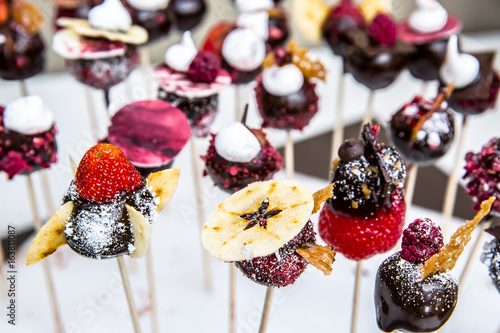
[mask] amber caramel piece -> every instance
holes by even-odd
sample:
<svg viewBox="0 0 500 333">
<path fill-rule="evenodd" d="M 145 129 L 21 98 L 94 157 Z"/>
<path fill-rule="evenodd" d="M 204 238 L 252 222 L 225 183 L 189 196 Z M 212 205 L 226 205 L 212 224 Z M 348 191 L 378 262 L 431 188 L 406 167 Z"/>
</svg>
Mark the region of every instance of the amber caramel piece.
<svg viewBox="0 0 500 333">
<path fill-rule="evenodd" d="M 322 204 L 329 198 L 332 197 L 333 193 L 333 184 L 331 184 L 326 187 L 322 189 L 319 190 L 313 194 L 314 203 L 314 207 L 312 213 L 313 214 L 315 214 L 320 209 Z"/>
<path fill-rule="evenodd" d="M 427 260 L 424 264 L 423 268 L 422 280 L 426 278 L 428 275 L 453 269 L 459 257 L 462 253 L 465 247 L 471 238 L 471 234 L 482 219 L 485 216 L 489 213 L 491 206 L 495 200 L 495 197 L 490 197 L 489 199 L 482 202 L 480 210 L 472 220 L 468 220 L 465 224 L 458 228 L 456 232 L 452 236 L 449 243 L 442 247 L 440 251 Z"/>
<path fill-rule="evenodd" d="M 42 27 L 43 23 L 43 16 L 39 9 L 38 9 L 36 5 L 28 3 L 22 0 L 19 0 L 14 3 L 12 11 L 13 11 L 13 17 L 15 22 L 23 26 L 30 34 L 34 34 Z"/>
<path fill-rule="evenodd" d="M 330 245 L 322 246 L 315 244 L 308 244 L 312 246 L 305 248 L 300 248 L 296 249 L 296 252 L 305 259 L 308 263 L 312 265 L 321 271 L 326 275 L 330 275 L 332 271 L 332 265 L 335 260 L 336 251 L 335 253 Z"/>
<path fill-rule="evenodd" d="M 301 71 L 306 79 L 317 78 L 324 81 L 326 80 L 326 69 L 320 61 L 314 61 L 310 59 L 307 55 L 309 51 L 307 48 L 299 48 L 296 41 L 290 41 L 287 47 L 287 51 L 291 53 L 292 59 L 293 64 L 297 66 Z"/>
</svg>

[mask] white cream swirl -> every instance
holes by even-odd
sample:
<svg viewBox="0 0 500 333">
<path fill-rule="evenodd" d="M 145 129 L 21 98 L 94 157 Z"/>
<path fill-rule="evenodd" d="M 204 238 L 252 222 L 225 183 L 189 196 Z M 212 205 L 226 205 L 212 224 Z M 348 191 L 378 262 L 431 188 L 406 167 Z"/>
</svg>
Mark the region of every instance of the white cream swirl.
<svg viewBox="0 0 500 333">
<path fill-rule="evenodd" d="M 183 33 L 181 43 L 170 46 L 167 50 L 165 54 L 165 63 L 170 67 L 177 71 L 182 72 L 187 72 L 191 63 L 195 57 L 197 53 L 197 49 L 192 39 L 190 30 Z"/>
<path fill-rule="evenodd" d="M 460 53 L 458 49 L 458 38 L 456 34 L 450 37 L 447 45 L 446 58 L 440 69 L 440 79 L 447 84 L 454 83 L 456 89 L 464 88 L 476 80 L 479 74 L 480 68 L 479 60 L 472 55 L 464 53 Z"/>
<path fill-rule="evenodd" d="M 229 33 L 225 39 L 222 48 L 222 53 L 223 57 L 229 64 L 231 66 L 241 71 L 252 71 L 261 66 L 266 54 L 266 48 L 264 39 L 257 35 L 252 29 L 244 28 L 237 28 Z"/>
<path fill-rule="evenodd" d="M 165 9 L 168 5 L 170 1 L 171 0 L 126 0 L 126 1 L 129 5 L 135 9 L 139 10 L 150 11 L 154 11 L 162 9 Z"/>
<path fill-rule="evenodd" d="M 102 4 L 95 7 L 90 10 L 88 16 L 88 20 L 90 25 L 95 28 L 99 29 L 103 29 L 113 31 L 120 31 L 127 32 L 132 25 L 132 20 L 128 12 L 119 0 L 105 0 Z"/>
<path fill-rule="evenodd" d="M 259 36 L 266 41 L 268 38 L 269 24 L 269 15 L 267 11 L 257 11 L 255 12 L 246 12 L 239 14 L 237 19 L 237 23 L 239 27 L 251 29 Z"/>
<path fill-rule="evenodd" d="M 271 8 L 274 6 L 274 2 L 271 0 L 236 0 L 236 6 L 239 12 L 248 12 L 253 11 L 266 10 Z"/>
<path fill-rule="evenodd" d="M 302 87 L 304 83 L 304 78 L 303 74 L 300 69 L 296 66 L 292 64 L 290 64 L 280 67 L 274 66 L 266 70 L 263 76 L 263 85 L 266 91 L 273 95 L 278 96 L 287 96 L 295 93 L 299 91 Z"/>
<path fill-rule="evenodd" d="M 26 135 L 35 135 L 50 130 L 54 123 L 53 115 L 51 112 L 39 96 L 33 95 L 29 96 L 18 98 L 7 105 L 4 111 L 4 118 L 3 120 L 5 128 Z"/>
<path fill-rule="evenodd" d="M 258 155 L 261 150 L 261 146 L 260 143 L 254 134 L 245 126 L 239 122 L 235 122 L 225 127 L 216 135 L 214 145 L 216 150 L 219 155 L 230 162 L 243 163 L 247 163 L 253 160 Z"/>
<path fill-rule="evenodd" d="M 435 0 L 416 0 L 417 8 L 411 14 L 409 18 L 409 24 L 410 28 L 417 32 L 424 33 L 430 33 L 438 31 L 444 28 L 447 22 L 448 18 L 448 14 L 445 8 L 439 3 Z"/>
</svg>

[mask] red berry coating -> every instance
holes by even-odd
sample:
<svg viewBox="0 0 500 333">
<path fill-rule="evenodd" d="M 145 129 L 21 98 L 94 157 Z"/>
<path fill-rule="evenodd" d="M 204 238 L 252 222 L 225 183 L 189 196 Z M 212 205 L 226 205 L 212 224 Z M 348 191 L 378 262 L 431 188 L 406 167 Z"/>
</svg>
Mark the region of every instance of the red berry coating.
<svg viewBox="0 0 500 333">
<path fill-rule="evenodd" d="M 188 70 L 186 74 L 189 80 L 198 83 L 210 83 L 214 82 L 218 75 L 221 68 L 221 62 L 219 58 L 215 53 L 208 51 L 199 51 L 191 63 Z"/>
<path fill-rule="evenodd" d="M 74 182 L 78 194 L 85 199 L 100 203 L 110 201 L 124 192 L 131 191 L 145 184 L 139 173 L 125 156 L 123 152 L 116 146 L 109 144 L 99 144 L 89 149 L 83 157 L 77 169 Z"/>
<path fill-rule="evenodd" d="M 420 263 L 425 261 L 440 250 L 443 245 L 443 236 L 440 227 L 435 224 L 428 217 L 423 219 L 417 219 L 406 228 L 403 232 L 401 257 L 406 260 L 416 263 Z"/>
<path fill-rule="evenodd" d="M 346 258 L 358 261 L 366 259 L 380 253 L 388 251 L 395 246 L 402 234 L 405 216 L 406 206 L 402 190 L 397 188 L 393 193 L 391 197 L 392 208 L 383 207 L 374 215 L 366 218 L 350 216 L 334 210 L 331 205 L 331 199 L 327 200 L 320 213 L 318 227 L 320 236 L 324 241 L 332 246 L 334 251 L 342 253 Z"/>
<path fill-rule="evenodd" d="M 485 145 L 479 153 L 468 152 L 466 155 L 466 164 L 465 168 L 466 172 L 463 178 L 467 180 L 466 189 L 466 193 L 470 195 L 475 200 L 474 210 L 479 210 L 481 202 L 488 199 L 490 196 L 494 196 L 498 199 L 492 204 L 492 212 L 500 213 L 500 138 L 493 138 Z"/>
<path fill-rule="evenodd" d="M 368 34 L 371 39 L 375 42 L 385 46 L 389 46 L 393 45 L 396 41 L 396 35 L 397 29 L 396 25 L 393 21 L 388 15 L 384 14 L 378 14 L 374 19 L 368 28 Z"/>
</svg>

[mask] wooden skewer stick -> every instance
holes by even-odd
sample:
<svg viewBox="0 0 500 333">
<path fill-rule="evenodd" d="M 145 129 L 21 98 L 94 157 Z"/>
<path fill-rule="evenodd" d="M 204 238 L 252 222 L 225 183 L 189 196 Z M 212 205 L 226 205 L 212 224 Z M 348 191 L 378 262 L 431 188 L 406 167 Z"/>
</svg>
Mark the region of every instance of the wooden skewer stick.
<svg viewBox="0 0 500 333">
<path fill-rule="evenodd" d="M 421 92 L 421 96 L 425 98 L 427 94 L 429 87 L 429 83 L 431 82 L 423 80 L 425 81 L 422 81 Z"/>
<path fill-rule="evenodd" d="M 265 300 L 259 329 L 258 333 L 265 333 L 267 328 L 272 302 L 273 297 L 274 293 L 274 288 L 272 287 L 267 287 L 266 291 Z"/>
<path fill-rule="evenodd" d="M 369 94 L 366 111 L 363 119 L 361 125 L 360 133 L 362 132 L 364 124 L 366 124 L 368 122 L 372 122 L 373 116 L 374 100 L 375 94 L 375 90 L 371 89 Z"/>
<path fill-rule="evenodd" d="M 472 266 L 472 264 L 475 258 L 477 258 L 477 254 L 483 243 L 483 239 L 485 232 L 486 227 L 490 222 L 491 220 L 487 221 L 484 221 L 479 224 L 477 228 L 478 229 L 478 236 L 468 257 L 466 263 L 462 272 L 459 278 L 459 285 L 462 286 L 465 281 Z"/>
<path fill-rule="evenodd" d="M 24 97 L 28 96 L 28 93 L 26 85 L 24 80 L 18 80 L 19 84 L 20 92 L 21 92 L 21 96 Z"/>
<path fill-rule="evenodd" d="M 151 244 L 149 244 L 146 255 L 146 264 L 148 284 L 149 288 L 150 300 L 151 317 L 152 333 L 159 333 L 158 318 L 158 312 L 156 294 L 156 288 L 154 275 L 153 260 L 152 255 Z"/>
<path fill-rule="evenodd" d="M 56 210 L 53 201 L 49 182 L 46 169 L 42 169 L 40 173 L 41 179 L 42 188 L 45 199 L 47 212 L 47 215 L 50 216 L 54 214 Z"/>
<path fill-rule="evenodd" d="M 229 316 L 229 332 L 232 333 L 236 333 L 236 319 L 235 321 L 236 313 L 236 278 L 236 268 L 234 264 L 235 263 L 230 263 L 230 281 L 229 304 L 229 309 L 230 307 Z"/>
<path fill-rule="evenodd" d="M 286 174 L 286 178 L 290 180 L 294 178 L 294 144 L 291 132 L 292 131 L 288 130 L 287 135 L 285 147 L 285 162 Z"/>
<path fill-rule="evenodd" d="M 445 197 L 442 211 L 443 217 L 442 229 L 444 237 L 448 237 L 449 229 L 454 208 L 456 199 L 456 195 L 458 186 L 458 173 L 462 165 L 463 153 L 468 122 L 468 117 L 466 114 L 463 118 L 462 127 L 460 134 L 457 150 L 454 163 L 453 168 L 449 176 L 445 194 Z"/>
<path fill-rule="evenodd" d="M 51 273 L 49 261 L 47 260 L 43 260 L 42 265 L 47 286 L 47 290 L 49 295 L 49 300 L 52 311 L 56 332 L 60 333 L 64 332 L 59 312 L 59 310 L 55 293 L 54 285 Z M 30 174 L 28 174 L 27 178 L 28 195 L 33 216 L 35 228 L 38 232 L 41 229 L 42 225 L 36 202 L 32 179 Z"/>
<path fill-rule="evenodd" d="M 339 76 L 336 114 L 336 115 L 333 133 L 332 138 L 331 150 L 331 154 L 330 161 L 334 161 L 337 155 L 339 147 L 340 147 L 344 140 L 344 127 L 343 108 L 344 100 L 345 78 L 345 74 L 343 73 Z M 330 165 L 329 172 L 332 170 Z M 327 176 L 330 177 L 330 174 Z"/>
<path fill-rule="evenodd" d="M 152 88 L 153 84 L 152 83 L 151 63 L 151 59 L 149 50 L 145 47 L 144 47 L 140 49 L 140 58 L 142 71 L 144 79 L 144 81 L 146 92 L 146 99 L 155 99 L 154 92 Z"/>
<path fill-rule="evenodd" d="M 415 190 L 416 186 L 416 182 L 418 171 L 418 166 L 416 163 L 412 163 L 408 166 L 407 171 L 407 179 L 405 195 L 406 199 L 407 211 L 411 207 L 413 200 Z"/>
<path fill-rule="evenodd" d="M 85 96 L 87 104 L 87 108 L 91 127 L 94 139 L 98 140 L 99 138 L 99 125 L 95 107 L 92 88 L 88 86 L 85 86 Z"/>
<path fill-rule="evenodd" d="M 356 273 L 354 290 L 353 299 L 352 315 L 351 320 L 351 328 L 350 332 L 355 333 L 357 328 L 357 319 L 359 304 L 361 286 L 362 272 L 362 261 L 358 261 L 356 267 Z"/>
<path fill-rule="evenodd" d="M 117 256 L 117 260 L 126 296 L 131 317 L 135 333 L 140 333 L 141 329 L 139 323 L 139 318 L 137 310 L 135 306 L 134 300 L 133 298 L 132 291 L 129 278 L 124 260 L 122 256 Z"/>
<path fill-rule="evenodd" d="M 198 157 L 196 151 L 196 146 L 193 135 L 190 139 L 191 156 L 192 160 L 193 175 L 195 186 L 195 190 L 198 218 L 200 230 L 202 230 L 204 223 L 204 215 L 203 202 L 201 194 L 200 173 L 198 165 Z M 205 276 L 205 288 L 207 292 L 211 292 L 213 290 L 212 281 L 212 277 L 210 263 L 209 258 L 207 252 L 202 249 L 202 256 L 204 268 Z"/>
</svg>

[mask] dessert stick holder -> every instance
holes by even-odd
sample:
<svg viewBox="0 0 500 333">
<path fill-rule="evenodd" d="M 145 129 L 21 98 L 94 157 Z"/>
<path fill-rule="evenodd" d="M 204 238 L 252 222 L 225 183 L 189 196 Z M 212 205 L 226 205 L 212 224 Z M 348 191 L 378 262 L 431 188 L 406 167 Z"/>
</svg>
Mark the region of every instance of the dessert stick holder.
<svg viewBox="0 0 500 333">
<path fill-rule="evenodd" d="M 146 255 L 146 263 L 147 277 L 149 289 L 150 304 L 151 316 L 151 325 L 153 333 L 159 333 L 158 320 L 158 311 L 156 295 L 156 288 L 154 276 L 153 259 L 152 255 L 151 244 L 149 244 Z"/>
<path fill-rule="evenodd" d="M 350 332 L 355 333 L 357 328 L 357 319 L 359 304 L 359 303 L 361 287 L 362 269 L 363 271 L 362 265 L 362 261 L 358 261 L 356 265 L 356 272 L 354 289 L 353 300 L 352 310 L 351 323 L 351 328 Z"/>
<path fill-rule="evenodd" d="M 266 332 L 271 309 L 272 301 L 274 293 L 274 287 L 267 287 L 266 291 L 265 300 L 263 308 L 261 320 L 258 333 L 264 333 Z"/>
<path fill-rule="evenodd" d="M 139 318 L 137 310 L 134 301 L 133 297 L 129 278 L 124 260 L 122 256 L 118 256 L 117 259 L 118 264 L 122 281 L 126 296 L 131 317 L 133 323 L 134 331 L 136 333 L 140 333 L 141 329 L 139 323 Z"/>
<path fill-rule="evenodd" d="M 447 184 L 442 212 L 443 219 L 442 228 L 444 236 L 448 238 L 449 229 L 455 203 L 458 185 L 458 174 L 460 167 L 462 164 L 463 152 L 468 122 L 468 116 L 464 115 L 462 123 L 462 127 L 459 138 L 455 159 L 452 170 L 449 176 Z"/>
<path fill-rule="evenodd" d="M 294 177 L 294 144 L 291 131 L 289 130 L 288 129 L 287 134 L 285 146 L 285 159 L 286 177 L 287 179 L 292 180 Z"/>
<path fill-rule="evenodd" d="M 415 191 L 417 175 L 418 173 L 418 165 L 414 163 L 411 163 L 408 167 L 407 180 L 405 194 L 407 210 L 408 211 L 412 204 Z"/>
<path fill-rule="evenodd" d="M 87 107 L 90 123 L 93 136 L 96 141 L 99 139 L 99 128 L 96 111 L 92 92 L 92 88 L 88 86 L 85 86 L 85 96 L 87 104 Z"/>
<path fill-rule="evenodd" d="M 332 138 L 330 161 L 334 161 L 337 155 L 338 150 L 342 143 L 344 138 L 344 126 L 343 109 L 344 101 L 345 79 L 345 73 L 342 73 L 339 77 L 338 88 L 337 103 L 333 133 Z"/>
<path fill-rule="evenodd" d="M 236 268 L 234 263 L 230 263 L 230 269 L 229 267 L 230 273 L 230 277 L 229 304 L 229 332 L 232 333 L 236 333 L 236 320 L 235 322 L 236 314 L 236 278 Z"/>
<path fill-rule="evenodd" d="M 193 176 L 195 187 L 195 192 L 197 209 L 199 226 L 201 231 L 203 227 L 204 223 L 204 213 L 202 196 L 201 192 L 200 175 L 201 175 L 198 164 L 199 159 L 196 150 L 196 146 L 195 139 L 192 134 L 189 140 L 190 142 Z M 205 290 L 210 293 L 213 289 L 212 282 L 212 276 L 209 258 L 207 252 L 202 249 L 202 257 L 204 269 L 205 283 Z"/>
<path fill-rule="evenodd" d="M 59 309 L 55 293 L 54 285 L 49 262 L 48 260 L 42 260 L 42 266 L 49 296 L 49 300 L 52 311 L 55 328 L 56 332 L 60 333 L 64 332 L 60 316 Z M 31 209 L 33 216 L 35 228 L 37 232 L 41 229 L 42 225 L 36 202 L 36 199 L 31 174 L 28 174 L 26 178 L 27 182 L 28 194 Z"/>
<path fill-rule="evenodd" d="M 469 255 L 466 262 L 463 270 L 459 278 L 459 285 L 462 286 L 465 281 L 472 266 L 474 258 L 477 258 L 477 254 L 483 243 L 483 239 L 485 232 L 486 226 L 492 221 L 489 219 L 480 223 L 477 228 L 478 232 L 477 238 Z"/>
<path fill-rule="evenodd" d="M 371 89 L 369 93 L 369 95 L 366 110 L 361 124 L 360 133 L 362 132 L 364 124 L 365 124 L 372 121 L 373 115 L 374 100 L 375 94 L 375 90 Z"/>
</svg>

